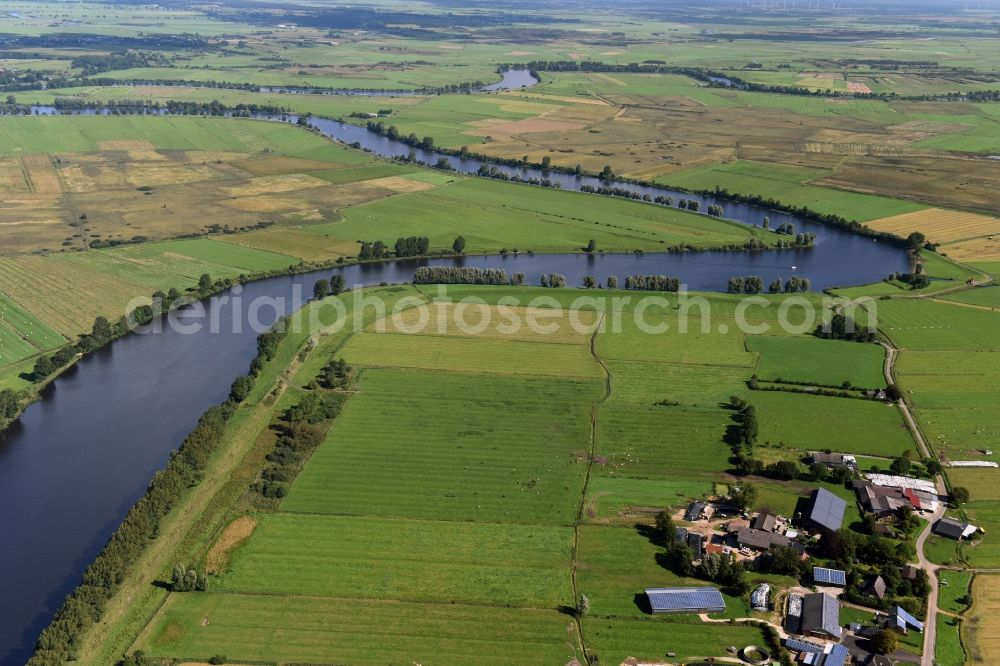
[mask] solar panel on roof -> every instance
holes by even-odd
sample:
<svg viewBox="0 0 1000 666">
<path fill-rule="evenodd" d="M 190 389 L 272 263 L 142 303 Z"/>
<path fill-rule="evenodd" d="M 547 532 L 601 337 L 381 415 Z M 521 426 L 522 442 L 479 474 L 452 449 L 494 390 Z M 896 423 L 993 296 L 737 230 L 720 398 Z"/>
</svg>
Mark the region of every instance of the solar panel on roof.
<svg viewBox="0 0 1000 666">
<path fill-rule="evenodd" d="M 650 588 L 645 591 L 653 613 L 676 612 L 709 612 L 725 610 L 725 601 L 717 588 L 704 587 L 702 588 Z"/>
<path fill-rule="evenodd" d="M 819 653 L 824 649 L 820 646 L 812 643 L 790 638 L 789 639 L 785 639 L 784 644 L 787 649 L 798 652 Z"/>
<path fill-rule="evenodd" d="M 842 645 L 833 645 L 828 652 L 822 662 L 822 666 L 844 666 L 847 662 L 850 655 L 846 647 Z"/>
<path fill-rule="evenodd" d="M 845 500 L 825 489 L 821 488 L 814 491 L 812 506 L 809 517 L 816 523 L 830 530 L 837 530 L 842 526 L 844 514 L 847 504 Z"/>
<path fill-rule="evenodd" d="M 813 573 L 814 581 L 818 583 L 841 586 L 846 586 L 846 574 L 844 571 L 820 567 L 813 567 Z"/>
<path fill-rule="evenodd" d="M 898 619 L 922 632 L 924 626 L 922 622 L 918 620 L 901 607 L 896 605 L 894 612 Z"/>
</svg>

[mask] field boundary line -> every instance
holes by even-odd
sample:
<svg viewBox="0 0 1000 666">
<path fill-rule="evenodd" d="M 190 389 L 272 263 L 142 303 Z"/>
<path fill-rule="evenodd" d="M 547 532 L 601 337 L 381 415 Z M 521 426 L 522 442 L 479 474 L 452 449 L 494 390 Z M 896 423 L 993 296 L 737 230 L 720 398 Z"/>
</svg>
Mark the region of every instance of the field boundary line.
<svg viewBox="0 0 1000 666">
<path fill-rule="evenodd" d="M 406 599 L 387 597 L 356 597 L 332 596 L 317 594 L 293 594 L 282 592 L 250 591 L 210 588 L 209 593 L 213 595 L 226 595 L 232 597 L 258 597 L 291 599 L 324 600 L 348 602 L 358 601 L 365 602 L 391 604 L 408 604 L 428 606 L 440 606 L 445 607 L 462 606 L 470 608 L 491 608 L 515 610 L 524 610 L 543 611 L 559 613 L 559 608 L 524 605 L 514 605 L 463 600 L 459 601 L 448 600 Z M 136 647 L 135 643 L 130 647 Z"/>
<path fill-rule="evenodd" d="M 280 504 L 278 509 L 264 513 L 271 515 L 286 515 L 304 517 L 314 517 L 353 518 L 371 520 L 413 521 L 411 522 L 448 524 L 459 523 L 471 523 L 477 525 L 519 526 L 528 527 L 569 529 L 574 525 L 563 523 L 538 523 L 532 522 L 528 523 L 508 522 L 493 520 L 448 519 L 438 518 L 414 517 L 394 515 L 346 513 L 314 512 L 281 509 Z"/>
<path fill-rule="evenodd" d="M 572 559 L 571 570 L 571 584 L 574 596 L 573 604 L 579 604 L 581 597 L 578 585 L 577 574 L 579 563 L 579 533 L 586 507 L 586 499 L 593 468 L 593 462 L 596 450 L 598 435 L 598 423 L 600 407 L 610 399 L 613 391 L 612 372 L 598 352 L 596 341 L 607 314 L 603 312 L 597 326 L 591 335 L 589 349 L 591 356 L 600 366 L 605 376 L 605 390 L 603 395 L 597 400 L 593 402 L 591 410 L 591 427 L 587 466 L 578 507 L 577 516 L 573 529 Z M 582 614 L 577 611 L 574 615 L 577 628 L 580 646 L 583 652 L 584 659 L 589 663 L 589 657 L 583 630 Z"/>
</svg>

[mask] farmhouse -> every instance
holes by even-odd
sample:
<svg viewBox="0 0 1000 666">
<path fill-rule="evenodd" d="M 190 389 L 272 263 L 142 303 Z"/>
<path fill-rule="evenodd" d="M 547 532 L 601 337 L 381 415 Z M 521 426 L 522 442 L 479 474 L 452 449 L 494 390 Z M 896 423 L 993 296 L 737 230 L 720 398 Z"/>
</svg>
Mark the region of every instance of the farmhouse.
<svg viewBox="0 0 1000 666">
<path fill-rule="evenodd" d="M 824 488 L 814 489 L 810 496 L 809 507 L 805 519 L 805 524 L 813 530 L 821 532 L 838 530 L 842 527 L 847 502 Z"/>
<path fill-rule="evenodd" d="M 858 468 L 856 459 L 853 455 L 843 454 L 833 454 L 822 452 L 811 452 L 809 460 L 810 464 L 821 464 L 831 468 L 847 468 L 856 471 Z"/>
<path fill-rule="evenodd" d="M 767 551 L 774 547 L 781 546 L 789 546 L 792 544 L 791 540 L 782 535 L 746 527 L 741 527 L 736 533 L 735 538 L 737 546 L 759 551 Z"/>
<path fill-rule="evenodd" d="M 725 603 L 719 589 L 712 587 L 686 588 L 647 588 L 645 592 L 653 614 L 682 613 L 700 613 L 721 612 L 725 610 Z"/>
<path fill-rule="evenodd" d="M 905 506 L 912 506 L 901 489 L 876 486 L 866 481 L 857 480 L 852 483 L 853 488 L 862 507 L 866 512 L 871 513 L 879 520 L 887 519 L 897 515 Z"/>
<path fill-rule="evenodd" d="M 967 538 L 975 534 L 978 529 L 977 527 L 968 523 L 964 523 L 951 518 L 942 518 L 936 522 L 933 528 L 934 533 L 953 539 L 960 540 Z"/>
</svg>

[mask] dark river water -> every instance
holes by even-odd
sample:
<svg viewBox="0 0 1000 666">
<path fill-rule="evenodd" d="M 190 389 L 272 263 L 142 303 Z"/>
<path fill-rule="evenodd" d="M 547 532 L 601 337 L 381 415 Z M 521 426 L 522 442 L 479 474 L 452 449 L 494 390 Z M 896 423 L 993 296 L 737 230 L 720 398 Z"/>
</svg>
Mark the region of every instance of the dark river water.
<svg viewBox="0 0 1000 666">
<path fill-rule="evenodd" d="M 0 555 L 0 666 L 24 664 L 35 638 L 135 500 L 141 496 L 149 480 L 208 407 L 224 400 L 233 377 L 245 372 L 255 353 L 255 331 L 244 321 L 248 314 L 221 307 L 219 296 L 208 301 L 218 312 L 219 331 L 182 334 L 168 328 L 160 333 L 128 336 L 89 356 L 55 382 L 0 439 L 0 529 L 4 535 Z M 571 285 L 579 285 L 585 275 L 623 277 L 635 273 L 674 275 L 693 290 L 724 290 L 728 276 L 753 273 L 768 279 L 798 275 L 811 278 L 814 289 L 868 283 L 909 267 L 903 251 L 863 237 L 751 206 L 721 201 L 727 218 L 757 225 L 768 214 L 773 227 L 786 221 L 818 235 L 815 248 L 752 253 L 529 255 L 390 262 L 341 268 L 349 285 L 410 281 L 416 266 L 426 264 L 498 267 L 526 273 L 529 284 L 536 284 L 542 272 L 562 272 Z M 265 323 L 298 308 L 318 277 L 329 277 L 329 271 L 265 280 L 243 286 L 243 302 L 266 296 L 276 298 L 277 308 L 263 311 Z M 352 125 L 312 118 L 310 122 L 328 136 L 360 144 L 381 155 L 407 155 L 411 148 Z M 554 172 L 548 175 L 569 190 L 598 181 Z M 470 174 L 480 168 L 478 160 L 449 158 L 456 169 Z M 416 150 L 418 160 L 437 162 L 437 152 Z M 674 192 L 674 196 L 700 199 L 703 209 L 715 199 Z M 509 168 L 523 176 L 542 176 L 536 169 Z M 632 186 L 654 196 L 670 190 Z"/>
</svg>

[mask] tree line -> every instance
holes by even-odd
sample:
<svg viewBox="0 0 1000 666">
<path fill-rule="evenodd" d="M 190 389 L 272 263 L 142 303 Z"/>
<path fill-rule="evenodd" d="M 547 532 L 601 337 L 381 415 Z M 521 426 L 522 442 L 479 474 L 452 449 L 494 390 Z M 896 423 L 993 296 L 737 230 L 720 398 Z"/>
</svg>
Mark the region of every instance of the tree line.
<svg viewBox="0 0 1000 666">
<path fill-rule="evenodd" d="M 510 277 L 504 269 L 490 268 L 462 267 L 432 266 L 417 267 L 413 280 L 413 284 L 465 284 L 488 285 L 523 285 L 525 281 L 525 274 L 521 272 L 515 273 Z"/>
<path fill-rule="evenodd" d="M 727 292 L 731 294 L 756 294 L 764 291 L 764 279 L 759 276 L 735 276 L 728 279 Z M 769 283 L 767 290 L 770 294 L 805 292 L 811 290 L 811 281 L 804 277 L 794 276 L 785 280 L 781 278 L 776 278 Z"/>
</svg>

